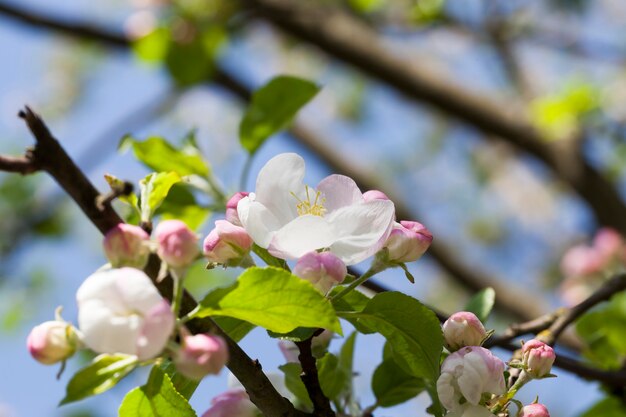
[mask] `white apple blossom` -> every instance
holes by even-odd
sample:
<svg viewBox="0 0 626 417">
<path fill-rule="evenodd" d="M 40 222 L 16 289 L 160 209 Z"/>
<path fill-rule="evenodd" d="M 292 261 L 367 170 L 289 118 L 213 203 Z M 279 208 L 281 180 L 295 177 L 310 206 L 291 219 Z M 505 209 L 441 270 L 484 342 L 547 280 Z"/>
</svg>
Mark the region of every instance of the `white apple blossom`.
<svg viewBox="0 0 626 417">
<path fill-rule="evenodd" d="M 159 293 L 148 276 L 142 271 L 132 268 L 121 268 L 98 271 L 86 279 L 77 291 L 78 315 L 79 328 L 83 335 L 83 341 L 89 348 L 98 353 L 121 353 L 135 355 L 141 360 L 155 357 L 163 350 L 174 328 L 175 319 L 168 303 Z"/>
<path fill-rule="evenodd" d="M 348 265 L 357 263 L 376 253 L 382 247 L 393 227 L 395 209 L 392 201 L 382 200 L 366 201 L 356 184 L 351 178 L 340 175 L 331 175 L 322 180 L 314 190 L 303 184 L 305 167 L 304 160 L 297 154 L 287 153 L 273 157 L 261 170 L 256 181 L 256 191 L 239 201 L 237 208 L 240 221 L 255 243 L 264 248 L 277 257 L 285 259 L 298 258 L 311 251 L 327 248 Z"/>
<path fill-rule="evenodd" d="M 465 403 L 457 408 L 453 411 L 446 414 L 445 417 L 497 417 L 492 413 L 484 406 L 478 405 L 474 405 L 469 403 Z"/>
</svg>

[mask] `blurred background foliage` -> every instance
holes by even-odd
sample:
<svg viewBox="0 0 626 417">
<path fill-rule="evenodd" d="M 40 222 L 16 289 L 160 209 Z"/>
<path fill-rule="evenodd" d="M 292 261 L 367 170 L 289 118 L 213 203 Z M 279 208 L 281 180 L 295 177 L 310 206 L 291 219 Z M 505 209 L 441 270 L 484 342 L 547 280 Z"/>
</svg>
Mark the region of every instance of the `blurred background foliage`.
<svg viewBox="0 0 626 417">
<path fill-rule="evenodd" d="M 559 306 L 560 258 L 573 244 L 585 241 L 602 225 L 626 233 L 625 183 L 626 5 L 619 0 L 555 0 L 531 2 L 518 0 L 331 0 L 308 1 L 160 0 L 68 1 L 52 5 L 42 0 L 0 2 L 0 152 L 18 154 L 32 142 L 15 113 L 26 102 L 41 113 L 61 142 L 102 191 L 106 190 L 105 172 L 136 184 L 151 170 L 174 170 L 177 160 L 195 166 L 193 174 L 215 173 L 227 193 L 253 188 L 253 176 L 270 156 L 286 150 L 303 153 L 312 169 L 309 184 L 338 168 L 380 186 L 434 233 L 437 250 L 411 269 L 419 284 L 409 287 L 396 272 L 384 273 L 381 282 L 419 297 L 447 312 L 457 311 L 478 289 L 497 283 L 498 315 L 488 324 L 498 328 Z M 25 333 L 34 323 L 47 319 L 60 299 L 72 318 L 72 293 L 83 278 L 103 262 L 98 234 L 48 177 L 0 174 L 0 313 L 4 356 L 21 355 L 15 366 L 37 373 L 22 351 Z M 351 33 L 356 45 L 361 32 L 344 25 L 333 26 L 337 13 L 377 37 L 386 52 L 397 58 L 410 76 L 413 69 L 448 87 L 450 104 L 471 94 L 476 107 L 487 106 L 539 138 L 541 143 L 519 141 L 473 123 L 469 110 L 439 103 L 426 93 L 419 97 L 393 83 L 370 63 L 356 62 L 342 46 L 335 49 L 296 28 L 289 17 L 272 17 L 266 3 L 323 10 L 304 16 L 326 37 L 326 30 Z M 275 76 L 286 74 L 310 80 L 322 89 L 285 133 L 271 138 L 252 159 L 239 145 L 240 124 L 250 93 Z M 621 294 L 581 319 L 576 328 L 585 343 L 581 355 L 604 370 L 625 368 L 626 299 Z M 625 416 L 624 394 L 561 378 L 565 383 L 546 387 L 542 398 L 558 416 Z M 210 216 L 223 210 L 222 203 L 200 186 L 178 183 L 158 210 L 157 216 L 182 218 L 203 234 L 211 228 Z M 198 263 L 188 279 L 193 294 L 233 280 L 233 271 L 207 271 Z M 0 389 L 0 402 L 7 404 L 6 416 L 39 414 L 12 392 L 21 384 Z M 89 404 L 57 415 L 76 416 L 109 415 L 114 407 L 84 412 Z M 585 186 L 589 168 L 599 174 L 610 190 Z M 135 222 L 139 213 L 121 201 L 117 207 Z M 607 193 L 621 201 L 608 210 Z M 408 415 L 408 408 L 393 409 L 390 415 Z M 593 395 L 563 396 L 567 389 Z M 296 87 L 282 94 L 298 96 Z M 281 107 L 281 99 L 267 105 Z"/>
</svg>

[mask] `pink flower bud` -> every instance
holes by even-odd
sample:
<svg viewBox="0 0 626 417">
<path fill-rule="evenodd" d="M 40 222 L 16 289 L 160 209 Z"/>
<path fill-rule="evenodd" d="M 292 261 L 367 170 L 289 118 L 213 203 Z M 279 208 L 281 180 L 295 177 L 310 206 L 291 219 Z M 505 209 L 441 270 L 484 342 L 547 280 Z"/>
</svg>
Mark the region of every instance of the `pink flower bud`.
<svg viewBox="0 0 626 417">
<path fill-rule="evenodd" d="M 613 229 L 609 228 L 601 228 L 596 234 L 593 241 L 593 247 L 608 260 L 619 255 L 624 245 L 624 241 L 619 233 Z"/>
<path fill-rule="evenodd" d="M 402 221 L 399 223 L 395 223 L 394 227 L 389 237 L 384 245 L 388 250 L 389 256 L 389 260 L 399 262 L 409 262 L 418 260 L 426 251 L 429 247 L 433 239 L 432 235 L 428 229 L 420 223 L 411 221 Z"/>
<path fill-rule="evenodd" d="M 76 331 L 71 324 L 63 321 L 56 320 L 54 321 L 47 321 L 33 328 L 30 333 L 27 339 L 27 346 L 30 353 L 34 359 L 43 364 L 53 364 L 64 360 L 72 356 L 75 352 L 79 344 L 79 338 Z"/>
<path fill-rule="evenodd" d="M 114 268 L 127 266 L 139 269 L 143 269 L 147 262 L 150 254 L 149 239 L 149 235 L 140 227 L 128 224 L 120 223 L 106 233 L 103 244 L 106 257 Z"/>
<path fill-rule="evenodd" d="M 476 346 L 462 348 L 448 356 L 443 362 L 440 376 L 437 382 L 437 391 L 441 402 L 447 410 L 453 412 L 462 408 L 468 403 L 475 406 L 479 404 L 484 393 L 500 395 L 506 393 L 506 387 L 504 379 L 504 362 L 495 356 L 487 349 Z"/>
<path fill-rule="evenodd" d="M 383 191 L 375 190 L 369 190 L 363 194 L 363 197 L 366 202 L 368 201 L 379 200 L 390 200 L 387 195 L 382 192 Z"/>
<path fill-rule="evenodd" d="M 222 337 L 209 334 L 199 334 L 197 335 L 187 335 L 183 337 L 182 346 L 177 352 L 174 362 L 178 371 L 188 378 L 195 380 L 199 380 L 208 374 L 218 374 L 227 362 L 229 357 L 227 344 Z"/>
<path fill-rule="evenodd" d="M 324 294 L 325 294 L 335 285 L 342 282 L 347 274 L 347 267 L 337 256 L 330 252 L 310 252 L 299 258 L 293 270 L 293 274 L 312 283 L 314 287 Z"/>
<path fill-rule="evenodd" d="M 465 346 L 479 346 L 487 335 L 485 328 L 477 316 L 470 312 L 457 312 L 449 317 L 443 325 L 443 332 L 446 345 L 450 351 L 455 351 Z"/>
<path fill-rule="evenodd" d="M 237 206 L 240 200 L 249 195 L 249 192 L 237 192 L 229 199 L 227 203 L 225 212 L 226 220 L 233 224 L 237 226 L 242 226 L 237 210 Z"/>
<path fill-rule="evenodd" d="M 244 228 L 232 224 L 225 220 L 216 220 L 215 227 L 209 234 L 204 241 L 204 255 L 212 262 L 229 266 L 237 266 L 249 252 L 252 246 L 253 241 Z"/>
<path fill-rule="evenodd" d="M 542 404 L 536 404 L 531 404 L 523 407 L 518 417 L 551 417 L 546 407 Z"/>
<path fill-rule="evenodd" d="M 600 252 L 593 248 L 583 245 L 579 245 L 571 248 L 564 255 L 561 262 L 561 270 L 564 276 L 569 277 L 582 277 L 600 273 L 605 266 L 605 258 Z"/>
<path fill-rule="evenodd" d="M 160 222 L 155 231 L 155 236 L 159 246 L 157 252 L 160 258 L 170 266 L 176 268 L 182 268 L 187 266 L 194 261 L 199 252 L 197 245 L 198 237 L 185 223 L 179 220 L 168 220 Z"/>
<path fill-rule="evenodd" d="M 238 389 L 225 392 L 214 398 L 211 402 L 211 408 L 204 413 L 201 417 L 256 417 L 257 413 L 257 408 L 250 400 L 248 395 L 243 389 Z"/>
<path fill-rule="evenodd" d="M 524 344 L 522 348 L 523 362 L 527 373 L 535 378 L 540 378 L 549 374 L 556 357 L 554 350 L 548 345 L 536 339 L 532 339 Z"/>
</svg>

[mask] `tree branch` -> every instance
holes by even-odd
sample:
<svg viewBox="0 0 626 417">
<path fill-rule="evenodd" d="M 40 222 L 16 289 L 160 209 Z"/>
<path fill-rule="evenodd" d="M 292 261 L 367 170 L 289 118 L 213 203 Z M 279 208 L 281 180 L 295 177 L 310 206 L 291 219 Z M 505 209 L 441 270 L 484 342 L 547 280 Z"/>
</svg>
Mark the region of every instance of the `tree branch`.
<svg viewBox="0 0 626 417">
<path fill-rule="evenodd" d="M 300 352 L 298 358 L 302 366 L 302 371 L 301 378 L 306 388 L 314 407 L 313 415 L 317 417 L 336 417 L 332 409 L 328 398 L 326 397 L 321 388 L 316 364 L 316 360 L 312 353 L 312 337 L 299 342 L 295 342 Z M 322 331 L 321 329 L 314 335 L 318 335 Z"/>
<path fill-rule="evenodd" d="M 19 173 L 25 175 L 33 173 L 39 170 L 39 169 L 36 165 L 32 159 L 32 155 L 29 155 L 30 151 L 27 151 L 26 155 L 22 157 L 18 157 L 6 156 L 0 155 L 0 171 L 4 171 L 8 172 Z"/>
<path fill-rule="evenodd" d="M 536 302 L 530 305 L 523 300 L 530 299 L 531 295 L 502 282 L 470 267 L 465 266 L 457 260 L 450 249 L 435 241 L 429 250 L 429 254 L 451 277 L 474 292 L 490 286 L 497 291 L 496 308 L 509 313 L 521 320 L 530 320 L 545 313 L 545 309 L 541 302 Z M 290 135 L 316 155 L 334 171 L 348 175 L 355 179 L 362 189 L 380 189 L 385 188 L 371 176 L 362 172 L 355 166 L 343 158 L 327 145 L 325 141 L 312 131 L 296 123 L 289 131 Z M 85 24 L 73 24 L 52 18 L 14 6 L 10 6 L 10 16 L 18 17 L 21 21 L 31 24 L 37 22 L 38 27 L 56 30 L 69 35 L 94 40 L 100 40 L 104 43 L 114 47 L 128 46 L 130 42 L 120 35 L 91 27 L 88 31 L 73 32 L 75 27 L 86 28 Z M 223 86 L 245 101 L 249 101 L 251 94 L 250 89 L 218 67 L 214 75 L 214 81 Z M 394 196 L 398 217 L 408 219 L 416 217 L 420 219 L 419 213 L 411 212 L 398 196 Z M 0 13 L 4 13 L 9 6 L 0 7 Z M 385 50 L 385 56 L 389 55 Z M 536 300 L 536 296 L 531 297 Z"/>
<path fill-rule="evenodd" d="M 13 19 L 32 26 L 49 29 L 56 31 L 75 38 L 81 38 L 87 40 L 93 40 L 113 46 L 126 47 L 130 45 L 130 41 L 123 35 L 116 32 L 112 32 L 102 28 L 96 28 L 91 25 L 82 23 L 75 23 L 59 18 L 50 16 L 32 11 L 16 4 L 10 4 L 6 2 L 0 2 L 0 13 Z"/>
<path fill-rule="evenodd" d="M 32 153 L 32 162 L 36 167 L 49 173 L 80 207 L 86 215 L 103 234 L 123 221 L 108 203 L 100 201 L 98 192 L 82 172 L 74 163 L 50 132 L 41 118 L 28 107 L 18 115 L 24 119 L 37 141 Z M 190 321 L 189 327 L 192 332 L 202 332 L 211 329 L 221 335 L 227 342 L 231 359 L 227 366 L 245 387 L 252 401 L 267 417 L 306 417 L 308 414 L 295 409 L 292 404 L 278 393 L 262 370 L 258 361 L 254 361 L 225 333 L 210 319 Z M 146 272 L 154 281 L 159 274 L 160 261 L 156 255 L 152 255 L 146 268 Z M 156 285 L 163 296 L 170 297 L 173 290 L 172 281 L 169 277 Z M 183 313 L 191 311 L 197 304 L 190 295 L 186 294 L 183 301 Z"/>
<path fill-rule="evenodd" d="M 559 144 L 550 142 L 529 125 L 518 120 L 520 116 L 507 112 L 508 106 L 494 102 L 482 94 L 468 91 L 443 78 L 415 62 L 396 56 L 374 31 L 353 17 L 337 9 L 316 6 L 309 2 L 299 2 L 288 0 L 243 0 L 254 12 L 286 32 L 319 47 L 329 54 L 358 68 L 373 77 L 388 84 L 407 96 L 426 103 L 447 114 L 469 124 L 486 133 L 487 139 L 498 138 L 503 139 L 544 162 L 563 181 L 568 184 L 589 204 L 599 223 L 613 227 L 626 235 L 626 206 L 612 184 L 587 162 L 578 151 L 565 153 Z"/>
</svg>

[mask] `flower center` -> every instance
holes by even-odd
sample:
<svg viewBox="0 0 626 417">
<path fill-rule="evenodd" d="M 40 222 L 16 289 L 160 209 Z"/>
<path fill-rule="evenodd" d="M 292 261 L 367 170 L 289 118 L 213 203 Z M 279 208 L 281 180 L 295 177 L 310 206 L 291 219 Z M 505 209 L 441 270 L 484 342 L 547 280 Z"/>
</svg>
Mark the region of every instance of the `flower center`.
<svg viewBox="0 0 626 417">
<path fill-rule="evenodd" d="M 315 196 L 312 202 L 311 195 L 309 191 L 309 187 L 305 185 L 306 199 L 304 201 L 297 197 L 295 193 L 291 192 L 291 195 L 295 197 L 298 202 L 296 206 L 299 217 L 300 216 L 308 214 L 322 217 L 325 214 L 326 210 L 323 205 L 325 200 L 321 195 L 321 191 L 315 191 Z"/>
</svg>

